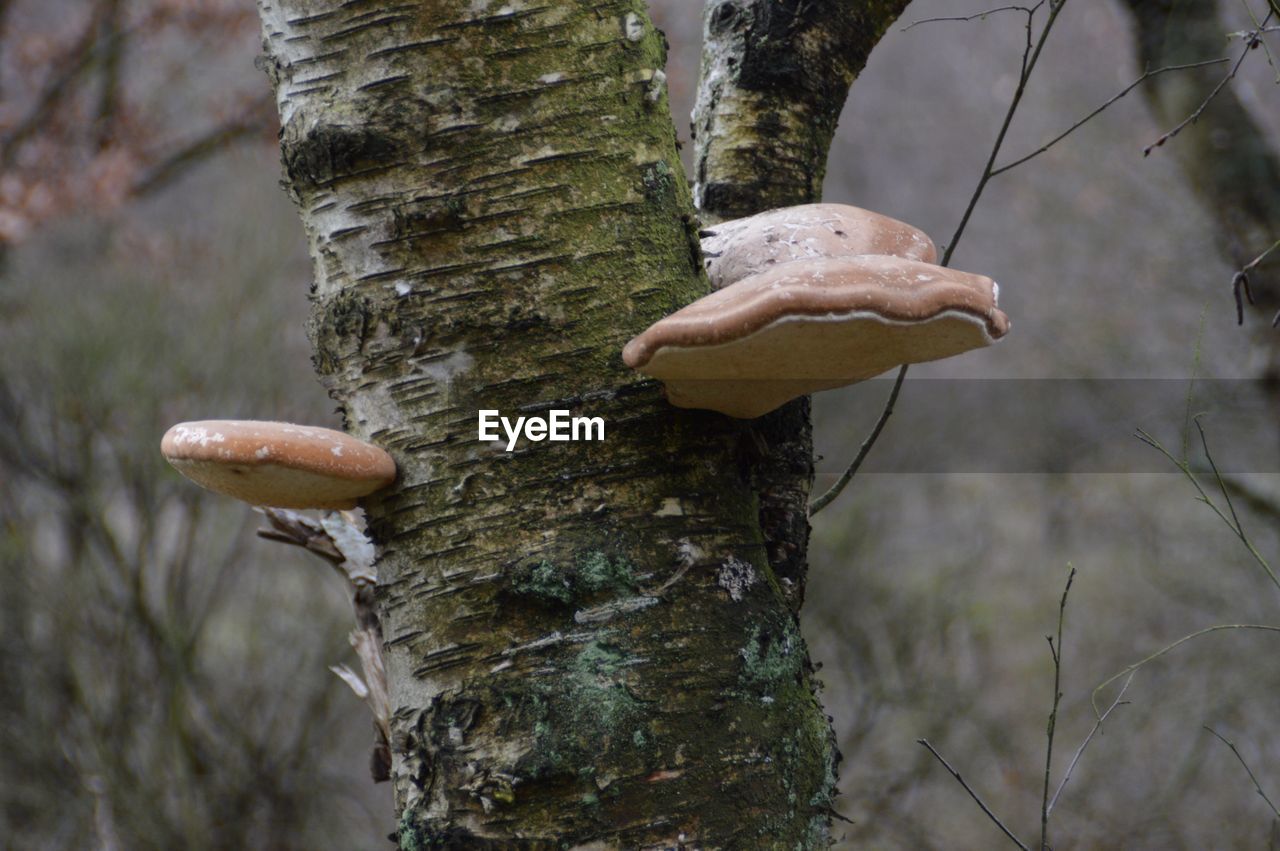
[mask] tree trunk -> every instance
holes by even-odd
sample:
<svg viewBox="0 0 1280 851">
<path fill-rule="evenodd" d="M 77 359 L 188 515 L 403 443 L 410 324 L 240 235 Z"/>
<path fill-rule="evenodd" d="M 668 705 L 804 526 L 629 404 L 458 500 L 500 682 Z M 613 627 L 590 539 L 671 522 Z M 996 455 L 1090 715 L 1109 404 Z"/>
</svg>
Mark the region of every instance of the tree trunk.
<svg viewBox="0 0 1280 851">
<path fill-rule="evenodd" d="M 888 26 L 899 16 L 910 0 L 837 0 L 822 5 L 796 0 L 709 0 L 705 7 L 701 81 L 693 118 L 695 145 L 695 200 L 705 221 L 712 222 L 820 200 L 828 153 L 850 86 Z M 759 501 L 759 518 L 769 561 L 793 612 L 798 613 L 804 597 L 809 533 L 808 508 L 814 473 L 810 402 L 806 396 L 752 422 L 758 449 L 750 476 Z"/>
<path fill-rule="evenodd" d="M 639 0 L 553 0 L 535 5 L 449 0 L 416 3 L 261 0 L 268 68 L 278 94 L 286 185 L 299 207 L 315 264 L 312 334 L 316 368 L 354 433 L 387 447 L 400 465 L 397 487 L 366 504 L 379 556 L 379 595 L 392 707 L 393 778 L 401 848 L 825 848 L 836 760 L 794 619 L 765 555 L 746 459 L 751 438 L 743 424 L 719 415 L 671 408 L 656 385 L 622 368 L 619 351 L 630 335 L 708 290 L 662 82 L 664 46 Z M 604 442 L 520 442 L 513 452 L 476 438 L 478 410 L 495 409 L 512 418 L 562 409 L 606 420 Z"/>
</svg>

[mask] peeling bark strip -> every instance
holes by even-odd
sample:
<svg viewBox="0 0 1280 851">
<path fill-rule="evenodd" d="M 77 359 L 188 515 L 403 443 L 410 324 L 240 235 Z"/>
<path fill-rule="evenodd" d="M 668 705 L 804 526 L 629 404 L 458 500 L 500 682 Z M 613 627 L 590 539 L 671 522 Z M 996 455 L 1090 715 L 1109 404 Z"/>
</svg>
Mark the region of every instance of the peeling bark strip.
<svg viewBox="0 0 1280 851">
<path fill-rule="evenodd" d="M 806 651 L 764 552 L 736 423 L 716 415 L 672 409 L 654 385 L 622 367 L 619 352 L 629 336 L 707 290 L 662 82 L 663 46 L 640 0 L 438 0 L 397 3 L 327 0 L 260 0 L 269 72 L 277 90 L 287 186 L 299 207 L 315 263 L 312 334 L 318 370 L 352 430 L 393 452 L 402 475 L 395 489 L 366 506 L 379 554 L 379 596 L 392 710 L 393 777 L 401 848 L 826 848 L 835 769 L 828 724 L 812 692 Z M 540 416 L 556 408 L 603 417 L 610 426 L 606 443 L 530 443 L 511 453 L 475 440 L 480 408 Z"/>
<path fill-rule="evenodd" d="M 693 116 L 695 151 L 695 202 L 707 223 L 820 200 L 828 153 L 839 116 L 855 76 L 862 70 L 872 49 L 909 0 L 833 0 L 819 4 L 805 0 L 708 0 L 705 9 L 701 80 Z M 810 403 L 805 397 L 751 423 L 756 450 L 751 478 L 759 500 L 759 516 L 770 563 L 794 612 L 798 612 L 804 597 L 809 532 L 808 504 L 814 473 Z"/>
</svg>

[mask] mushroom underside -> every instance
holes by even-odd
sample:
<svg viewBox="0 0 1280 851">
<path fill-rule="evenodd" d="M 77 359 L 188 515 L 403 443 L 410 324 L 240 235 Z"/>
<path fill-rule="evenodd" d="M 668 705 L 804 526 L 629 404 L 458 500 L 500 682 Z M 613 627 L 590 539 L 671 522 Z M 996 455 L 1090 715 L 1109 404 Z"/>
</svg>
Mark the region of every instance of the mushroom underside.
<svg viewBox="0 0 1280 851">
<path fill-rule="evenodd" d="M 993 343 L 1004 332 L 1001 325 L 990 326 L 987 318 L 959 310 L 945 310 L 925 320 L 899 321 L 865 311 L 809 316 L 789 316 L 768 325 L 741 339 L 707 346 L 662 346 L 655 349 L 641 371 L 664 382 L 670 403 L 679 407 L 712 409 L 739 418 L 756 418 L 800 396 L 872 378 L 900 365 L 942 359 Z"/>
<path fill-rule="evenodd" d="M 265 421 L 212 420 L 175 424 L 160 442 L 163 455 L 180 473 L 205 488 L 254 504 L 282 508 L 346 509 L 355 507 L 357 500 L 391 484 L 397 474 L 394 460 L 384 450 L 341 432 L 323 428 Z"/>
<path fill-rule="evenodd" d="M 329 475 L 272 464 L 223 464 L 197 460 L 171 459 L 170 464 L 184 476 L 204 488 L 256 505 L 295 509 L 350 509 L 356 507 L 358 498 L 385 486 L 380 482 L 371 482 L 364 486 L 350 481 L 336 480 Z"/>
</svg>

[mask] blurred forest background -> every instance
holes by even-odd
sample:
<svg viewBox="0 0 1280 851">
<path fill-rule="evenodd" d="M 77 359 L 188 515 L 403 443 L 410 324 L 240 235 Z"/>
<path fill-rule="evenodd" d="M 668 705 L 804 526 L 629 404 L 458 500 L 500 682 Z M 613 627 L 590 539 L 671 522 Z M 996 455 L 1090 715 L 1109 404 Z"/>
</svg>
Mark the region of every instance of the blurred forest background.
<svg viewBox="0 0 1280 851">
<path fill-rule="evenodd" d="M 259 70 L 257 16 L 249 0 L 0 0 L 0 686 L 0 844 L 13 849 L 385 849 L 393 821 L 389 787 L 368 781 L 371 724 L 364 708 L 326 666 L 351 660 L 346 586 L 318 559 L 253 536 L 260 517 L 184 483 L 159 458 L 159 435 L 174 421 L 212 417 L 272 418 L 336 425 L 331 405 L 312 376 L 304 328 L 310 265 L 297 215 L 279 187 L 274 108 Z M 1090 692 L 1111 675 L 1189 632 L 1219 623 L 1280 624 L 1280 598 L 1247 551 L 1178 473 L 1046 472 L 864 474 L 816 520 L 804 626 L 843 750 L 838 848 L 993 848 L 1005 840 L 916 739 L 929 738 L 1015 832 L 1029 839 L 1038 828 L 1054 670 L 1048 646 L 1069 564 L 1079 570 L 1066 613 L 1054 783 L 1094 723 Z M 992 181 L 956 254 L 957 267 L 994 276 L 1015 329 L 1000 346 L 912 371 L 899 404 L 902 423 L 935 379 L 1274 378 L 1273 296 L 1263 275 L 1252 278 L 1260 301 L 1237 327 L 1231 279 L 1280 232 L 1245 232 L 1273 214 L 1246 195 L 1280 198 L 1274 167 L 1280 121 L 1268 33 L 1202 120 L 1144 158 L 1142 151 L 1198 105 L 1247 47 L 1233 32 L 1256 29 L 1269 5 L 1259 0 L 1196 1 L 1210 25 L 1173 62 L 1231 56 L 1230 64 L 1160 78 L 1155 101 L 1139 88 L 1048 152 Z M 1232 740 L 1272 800 L 1280 800 L 1280 728 L 1273 719 L 1280 672 L 1275 634 L 1227 630 L 1195 640 L 1142 669 L 1076 768 L 1053 815 L 1054 848 L 1184 849 L 1274 847 L 1277 820 L 1235 755 L 1204 726 Z M 967 204 L 1017 82 L 1026 18 L 1018 12 L 908 26 L 921 18 L 970 16 L 994 5 L 972 0 L 915 0 L 856 80 L 832 153 L 824 196 L 907 219 L 946 243 Z M 1006 143 L 1006 160 L 1035 149 L 1132 83 L 1153 58 L 1131 11 L 1180 5 L 1142 0 L 1073 0 L 1061 15 Z M 879 411 L 889 384 L 877 380 L 814 399 L 821 491 L 853 455 Z M 685 142 L 697 73 L 701 3 L 651 0 L 652 13 L 671 41 L 669 80 L 677 129 Z M 1279 477 L 1235 472 L 1241 523 L 1262 556 L 1277 553 Z M 1244 191 L 1225 190 L 1208 165 L 1241 161 L 1243 143 L 1257 143 Z M 877 453 L 983 425 L 980 418 L 919 436 L 891 421 Z M 1182 421 L 1131 422 L 1177 447 Z M 1259 411 L 1255 438 L 1269 446 L 1279 437 L 1274 409 Z"/>
</svg>

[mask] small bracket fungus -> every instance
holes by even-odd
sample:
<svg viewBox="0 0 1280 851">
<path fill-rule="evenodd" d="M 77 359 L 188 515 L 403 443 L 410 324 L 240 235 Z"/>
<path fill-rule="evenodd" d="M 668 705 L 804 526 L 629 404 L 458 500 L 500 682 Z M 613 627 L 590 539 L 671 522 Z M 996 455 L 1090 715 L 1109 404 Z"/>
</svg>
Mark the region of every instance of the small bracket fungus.
<svg viewBox="0 0 1280 851">
<path fill-rule="evenodd" d="M 993 343 L 1009 331 L 1010 321 L 997 307 L 998 286 L 989 278 L 899 257 L 869 255 L 799 260 L 779 264 L 719 290 L 662 319 L 629 342 L 622 353 L 626 365 L 665 382 L 669 401 L 679 407 L 712 409 L 741 419 L 758 417 L 801 395 L 869 379 L 898 365 L 940 359 Z"/>
<path fill-rule="evenodd" d="M 174 426 L 164 435 L 161 448 L 168 462 L 187 478 L 208 489 L 257 505 L 301 509 L 343 509 L 355 507 L 358 499 L 389 485 L 397 475 L 394 461 L 384 450 L 340 432 L 323 428 L 264 421 L 215 421 L 184 422 Z"/>
<path fill-rule="evenodd" d="M 716 224 L 705 231 L 701 243 L 708 275 L 715 290 L 782 263 L 820 257 L 845 257 L 857 255 L 886 255 L 932 263 L 936 262 L 936 249 L 930 238 L 917 228 L 896 219 L 850 205 L 819 203 L 775 209 L 752 216 Z"/>
</svg>

